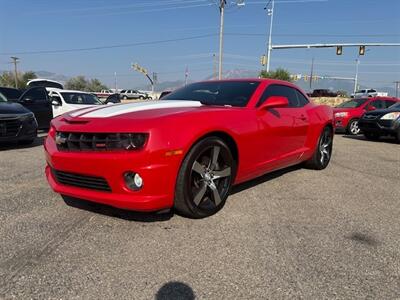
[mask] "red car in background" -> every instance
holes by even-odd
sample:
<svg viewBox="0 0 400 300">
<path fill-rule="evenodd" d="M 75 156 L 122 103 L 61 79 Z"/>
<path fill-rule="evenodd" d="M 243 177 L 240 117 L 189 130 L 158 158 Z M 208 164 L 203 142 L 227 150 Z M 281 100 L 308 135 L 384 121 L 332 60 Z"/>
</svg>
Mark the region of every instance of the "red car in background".
<svg viewBox="0 0 400 300">
<path fill-rule="evenodd" d="M 383 109 L 387 108 L 396 103 L 400 100 L 396 98 L 388 97 L 370 97 L 366 98 L 360 98 L 352 99 L 341 104 L 334 108 L 334 113 L 335 127 L 336 131 L 340 131 L 350 135 L 356 135 L 360 133 L 360 130 L 358 124 L 359 120 L 365 112 L 374 110 L 379 109 Z"/>
<path fill-rule="evenodd" d="M 172 92 L 161 100 L 122 104 L 84 109 L 68 113 L 54 119 L 44 144 L 47 162 L 46 175 L 50 186 L 61 195 L 84 199 L 126 209 L 142 211 L 154 211 L 174 208 L 184 215 L 194 218 L 201 218 L 214 214 L 222 208 L 232 186 L 275 170 L 302 163 L 311 168 L 320 170 L 326 168 L 331 158 L 333 139 L 333 111 L 329 106 L 314 105 L 299 88 L 290 83 L 276 80 L 249 79 L 200 82 L 191 84 Z"/>
</svg>

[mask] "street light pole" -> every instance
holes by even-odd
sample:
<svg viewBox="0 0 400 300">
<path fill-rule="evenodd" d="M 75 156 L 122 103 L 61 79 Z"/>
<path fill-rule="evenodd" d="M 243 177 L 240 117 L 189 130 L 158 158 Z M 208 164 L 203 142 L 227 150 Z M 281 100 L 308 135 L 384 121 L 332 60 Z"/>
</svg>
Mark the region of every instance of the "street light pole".
<svg viewBox="0 0 400 300">
<path fill-rule="evenodd" d="M 268 46 L 267 53 L 267 58 L 266 71 L 269 72 L 270 68 L 271 55 L 272 45 L 272 29 L 273 25 L 274 7 L 274 0 L 271 0 L 272 4 L 271 5 L 271 9 L 265 8 L 268 12 L 268 15 L 271 16 L 269 30 Z"/>
<path fill-rule="evenodd" d="M 224 11 L 226 3 L 226 0 L 220 0 L 220 6 L 219 4 L 220 12 L 220 27 L 219 46 L 219 68 L 218 79 L 221 80 L 222 78 L 222 70 L 223 50 L 223 41 L 224 21 Z"/>
</svg>

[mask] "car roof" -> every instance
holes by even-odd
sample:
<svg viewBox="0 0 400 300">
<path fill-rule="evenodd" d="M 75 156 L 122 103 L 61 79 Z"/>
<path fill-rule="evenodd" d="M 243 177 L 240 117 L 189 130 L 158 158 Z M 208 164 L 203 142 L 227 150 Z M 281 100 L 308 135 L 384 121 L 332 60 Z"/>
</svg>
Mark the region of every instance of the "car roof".
<svg viewBox="0 0 400 300">
<path fill-rule="evenodd" d="M 51 88 L 47 89 L 50 91 L 54 91 L 64 93 L 62 92 L 70 93 L 74 93 L 89 94 L 93 94 L 92 92 L 88 92 L 75 90 L 68 90 L 62 89 Z"/>
</svg>

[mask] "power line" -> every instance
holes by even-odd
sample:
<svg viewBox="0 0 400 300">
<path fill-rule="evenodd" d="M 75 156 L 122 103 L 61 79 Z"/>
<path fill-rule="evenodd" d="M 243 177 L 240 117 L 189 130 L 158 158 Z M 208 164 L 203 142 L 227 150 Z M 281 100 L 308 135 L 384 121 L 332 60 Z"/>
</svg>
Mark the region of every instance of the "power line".
<svg viewBox="0 0 400 300">
<path fill-rule="evenodd" d="M 49 50 L 27 51 L 22 51 L 10 52 L 0 53 L 0 55 L 11 55 L 15 54 L 22 55 L 43 54 L 62 53 L 75 52 L 90 51 L 108 49 L 118 48 L 122 48 L 146 45 L 150 45 L 166 43 L 182 41 L 198 39 L 201 39 L 209 37 L 213 37 L 218 34 L 205 34 L 207 35 L 202 35 L 186 37 L 173 39 L 150 41 L 133 43 L 113 45 L 102 46 L 82 48 L 61 49 L 53 50 Z"/>
</svg>

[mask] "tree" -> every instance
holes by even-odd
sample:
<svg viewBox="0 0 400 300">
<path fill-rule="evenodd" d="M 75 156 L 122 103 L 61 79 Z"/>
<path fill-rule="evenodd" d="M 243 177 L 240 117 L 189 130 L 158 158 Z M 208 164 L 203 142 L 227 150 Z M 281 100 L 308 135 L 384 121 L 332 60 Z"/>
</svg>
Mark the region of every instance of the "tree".
<svg viewBox="0 0 400 300">
<path fill-rule="evenodd" d="M 98 92 L 104 89 L 108 89 L 106 85 L 103 84 L 100 80 L 96 79 L 92 79 L 88 80 L 83 76 L 79 76 L 71 78 L 67 81 L 65 85 L 66 89 L 77 90 L 89 92 Z"/>
<path fill-rule="evenodd" d="M 260 73 L 260 77 L 263 78 L 277 79 L 291 82 L 292 80 L 291 75 L 290 77 L 290 72 L 282 68 L 279 68 L 274 71 L 270 71 L 268 72 L 264 70 L 263 69 Z"/>
<path fill-rule="evenodd" d="M 26 88 L 27 83 L 29 80 L 37 78 L 37 76 L 33 71 L 30 71 L 26 72 L 18 72 L 17 75 L 18 88 Z M 15 82 L 14 73 L 10 71 L 4 71 L 0 76 L 0 86 L 9 87 L 15 87 Z"/>
</svg>

